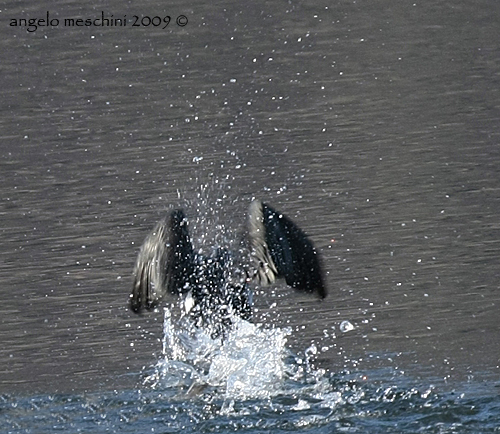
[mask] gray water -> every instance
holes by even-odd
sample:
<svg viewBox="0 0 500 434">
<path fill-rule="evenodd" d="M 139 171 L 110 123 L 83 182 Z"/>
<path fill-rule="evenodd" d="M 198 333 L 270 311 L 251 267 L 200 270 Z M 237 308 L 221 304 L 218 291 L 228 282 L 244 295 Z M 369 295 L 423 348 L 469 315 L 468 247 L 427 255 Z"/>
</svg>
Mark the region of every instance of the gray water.
<svg viewBox="0 0 500 434">
<path fill-rule="evenodd" d="M 497 432 L 500 426 L 500 329 L 499 312 L 500 192 L 500 10 L 496 1 L 386 1 L 360 2 L 150 2 L 141 6 L 109 1 L 101 8 L 67 1 L 47 4 L 7 1 L 1 7 L 0 145 L 1 203 L 0 427 L 2 432 L 229 432 Z M 286 373 L 262 387 L 263 395 L 229 393 L 229 382 L 208 383 L 193 394 L 185 393 L 189 386 L 165 367 L 174 362 L 200 376 L 205 368 L 165 353 L 164 314 L 135 315 L 127 309 L 133 264 L 140 244 L 155 222 L 173 207 L 183 206 L 192 221 L 194 243 L 201 248 L 238 239 L 249 202 L 256 196 L 291 217 L 311 236 L 322 256 L 330 295 L 323 301 L 297 294 L 281 285 L 256 295 L 255 322 L 264 333 L 286 333 L 284 345 L 272 347 Z M 105 16 L 173 16 L 168 27 L 64 27 L 64 18 L 95 18 Z M 13 18 L 45 18 L 47 11 L 62 24 L 30 31 L 10 25 Z M 174 20 L 184 14 L 189 22 L 181 28 Z M 251 350 L 268 341 L 248 341 Z M 162 371 L 161 382 L 146 381 Z M 257 364 L 266 355 L 255 350 Z M 243 356 L 229 352 L 228 361 Z"/>
</svg>

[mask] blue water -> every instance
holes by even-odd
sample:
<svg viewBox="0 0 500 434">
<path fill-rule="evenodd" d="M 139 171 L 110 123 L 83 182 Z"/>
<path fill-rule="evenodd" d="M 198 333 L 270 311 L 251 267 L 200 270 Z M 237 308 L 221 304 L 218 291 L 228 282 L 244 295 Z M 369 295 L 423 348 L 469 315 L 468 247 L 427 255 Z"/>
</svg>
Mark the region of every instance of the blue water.
<svg viewBox="0 0 500 434">
<path fill-rule="evenodd" d="M 24 397 L 5 395 L 0 396 L 0 430 L 4 433 L 87 432 L 100 433 L 141 433 L 154 432 L 158 433 L 191 432 L 275 432 L 304 431 L 318 433 L 347 432 L 358 433 L 382 433 L 413 432 L 440 433 L 488 433 L 499 432 L 500 397 L 496 394 L 468 386 L 467 391 L 438 392 L 430 384 L 428 388 L 413 387 L 406 380 L 396 380 L 377 383 L 367 382 L 340 374 L 327 374 L 319 381 L 313 376 L 307 376 L 299 383 L 289 380 L 283 384 L 288 390 L 268 399 L 227 400 L 223 391 L 212 388 L 193 398 L 186 398 L 178 388 L 125 390 L 81 395 L 41 395 Z"/>
</svg>

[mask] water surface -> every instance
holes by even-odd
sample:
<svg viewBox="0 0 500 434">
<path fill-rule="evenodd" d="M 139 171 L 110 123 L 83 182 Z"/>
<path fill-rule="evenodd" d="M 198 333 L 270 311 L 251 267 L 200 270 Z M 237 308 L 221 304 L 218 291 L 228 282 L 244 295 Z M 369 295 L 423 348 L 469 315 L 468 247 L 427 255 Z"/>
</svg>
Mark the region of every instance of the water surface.
<svg viewBox="0 0 500 434">
<path fill-rule="evenodd" d="M 110 1 L 104 10 L 113 15 L 185 15 L 189 21 L 183 28 L 49 27 L 32 32 L 8 25 L 12 17 L 43 17 L 48 8 L 58 18 L 99 16 L 102 10 L 68 1 L 50 5 L 7 2 L 2 8 L 0 128 L 1 218 L 0 274 L 3 304 L 0 325 L 0 387 L 2 432 L 46 432 L 55 430 L 140 432 L 163 431 L 240 431 L 293 430 L 372 432 L 493 432 L 498 426 L 499 351 L 500 153 L 499 141 L 500 91 L 499 11 L 495 0 L 478 2 L 407 2 L 395 1 L 312 3 L 172 2 L 133 6 Z M 137 316 L 126 309 L 134 259 L 145 234 L 167 210 L 181 205 L 192 220 L 194 241 L 200 248 L 238 238 L 251 198 L 258 197 L 290 216 L 311 236 L 322 255 L 330 294 L 324 302 L 295 294 L 282 285 L 258 295 L 254 322 L 272 330 L 290 330 L 285 346 L 291 370 L 307 352 L 311 364 L 304 378 L 267 398 L 227 399 L 225 388 L 205 389 L 197 398 L 182 396 L 182 385 L 153 388 L 143 381 L 162 360 L 163 312 Z M 347 320 L 354 329 L 342 332 Z"/>
</svg>

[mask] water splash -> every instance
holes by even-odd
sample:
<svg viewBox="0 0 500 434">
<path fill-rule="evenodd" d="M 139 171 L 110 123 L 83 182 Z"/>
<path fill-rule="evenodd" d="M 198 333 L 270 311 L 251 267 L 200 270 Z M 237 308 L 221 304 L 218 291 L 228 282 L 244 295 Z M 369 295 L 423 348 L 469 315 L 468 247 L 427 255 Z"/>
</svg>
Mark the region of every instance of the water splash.
<svg viewBox="0 0 500 434">
<path fill-rule="evenodd" d="M 291 330 L 251 323 L 235 318 L 233 327 L 224 338 L 213 339 L 209 333 L 184 322 L 187 318 L 173 319 L 173 306 L 164 312 L 163 354 L 145 383 L 152 387 L 141 391 L 143 406 L 158 405 L 155 396 L 170 397 L 164 405 L 172 406 L 172 423 L 199 427 L 200 422 L 207 431 L 227 432 L 236 430 L 249 432 L 257 428 L 300 430 L 314 428 L 322 432 L 330 432 L 343 419 L 346 423 L 345 428 L 377 423 L 378 419 L 400 422 L 411 426 L 414 422 L 411 416 L 405 416 L 408 410 L 424 416 L 432 409 L 438 416 L 449 409 L 449 405 L 462 409 L 461 402 L 452 402 L 436 394 L 433 387 L 420 388 L 404 384 L 404 378 L 397 385 L 392 377 L 390 382 L 368 381 L 368 377 L 345 373 L 334 373 L 314 368 L 309 359 L 319 351 L 314 344 L 305 350 L 301 359 L 287 350 L 287 341 Z"/>
<path fill-rule="evenodd" d="M 287 336 L 290 332 L 279 328 L 267 329 L 242 320 L 237 320 L 227 339 L 216 353 L 211 363 L 207 378 L 208 383 L 214 386 L 224 386 L 226 396 L 239 399 L 254 398 L 268 398 L 274 395 L 279 391 L 286 376 L 286 366 L 285 359 L 288 352 L 286 348 Z"/>
<path fill-rule="evenodd" d="M 237 317 L 232 320 L 233 325 L 225 337 L 215 338 L 206 330 L 196 328 L 182 317 L 176 324 L 172 317 L 172 308 L 164 308 L 163 346 L 162 355 L 151 374 L 145 378 L 145 384 L 155 389 L 176 387 L 188 395 L 195 395 L 207 389 L 220 392 L 228 399 L 268 398 L 277 394 L 282 390 L 284 381 L 294 375 L 293 369 L 287 360 L 292 356 L 286 345 L 290 330 L 253 324 Z"/>
</svg>

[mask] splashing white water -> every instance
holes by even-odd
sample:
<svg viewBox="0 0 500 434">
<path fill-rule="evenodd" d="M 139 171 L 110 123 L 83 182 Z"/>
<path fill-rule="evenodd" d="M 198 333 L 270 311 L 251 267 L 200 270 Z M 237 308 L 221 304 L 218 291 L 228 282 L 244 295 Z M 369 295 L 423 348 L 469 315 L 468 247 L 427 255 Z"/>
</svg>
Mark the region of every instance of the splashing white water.
<svg viewBox="0 0 500 434">
<path fill-rule="evenodd" d="M 285 377 L 286 336 L 290 333 L 277 328 L 271 329 L 265 329 L 240 319 L 231 331 L 227 339 L 216 353 L 211 363 L 207 378 L 208 383 L 214 386 L 225 386 L 227 396 L 234 398 L 266 398 L 275 394 L 280 388 L 281 384 Z"/>
<path fill-rule="evenodd" d="M 271 397 L 279 392 L 284 381 L 289 375 L 286 359 L 289 353 L 286 347 L 287 337 L 290 333 L 289 329 L 271 328 L 253 324 L 238 318 L 234 318 L 234 324 L 226 337 L 214 339 L 203 329 L 193 329 L 182 324 L 174 324 L 170 309 L 165 309 L 164 320 L 163 353 L 152 374 L 146 378 L 145 382 L 155 388 L 181 387 L 188 390 L 187 394 L 195 394 L 199 391 L 209 387 L 222 391 L 226 398 L 236 399 L 265 398 Z"/>
</svg>

